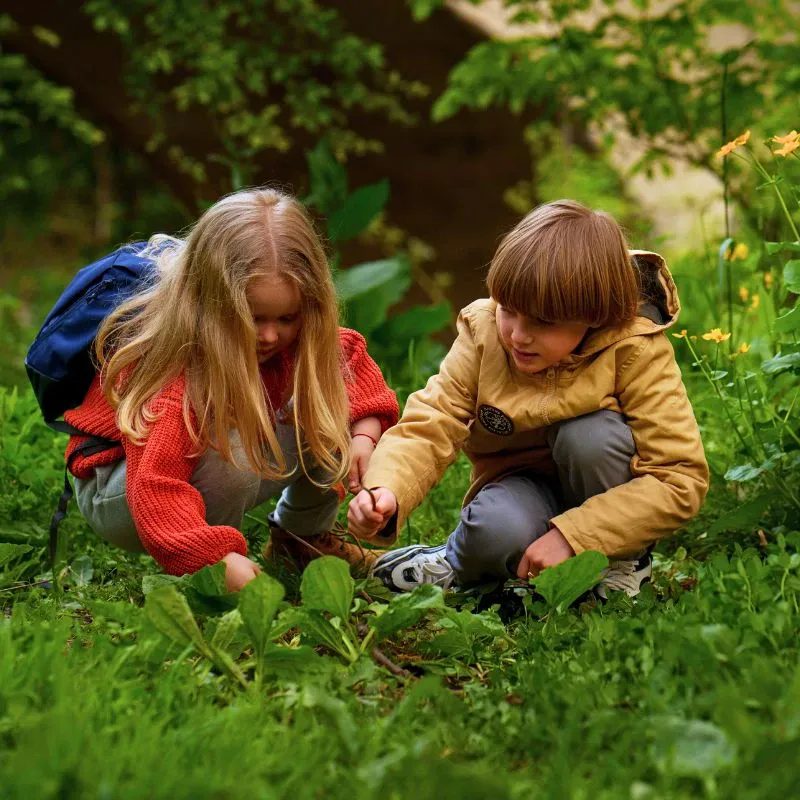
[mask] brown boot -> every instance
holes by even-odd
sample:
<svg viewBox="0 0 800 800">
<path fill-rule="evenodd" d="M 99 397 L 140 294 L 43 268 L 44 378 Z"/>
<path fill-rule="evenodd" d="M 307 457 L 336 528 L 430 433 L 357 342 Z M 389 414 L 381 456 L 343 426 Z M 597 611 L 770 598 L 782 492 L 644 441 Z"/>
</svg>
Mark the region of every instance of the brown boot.
<svg viewBox="0 0 800 800">
<path fill-rule="evenodd" d="M 324 532 L 306 537 L 300 537 L 282 528 L 271 526 L 270 540 L 264 548 L 263 555 L 265 562 L 281 563 L 285 566 L 302 572 L 312 560 L 321 556 L 332 555 L 343 559 L 349 564 L 353 573 L 358 576 L 366 576 L 372 565 L 385 551 L 368 549 L 362 546 L 355 537 L 342 529 Z"/>
</svg>

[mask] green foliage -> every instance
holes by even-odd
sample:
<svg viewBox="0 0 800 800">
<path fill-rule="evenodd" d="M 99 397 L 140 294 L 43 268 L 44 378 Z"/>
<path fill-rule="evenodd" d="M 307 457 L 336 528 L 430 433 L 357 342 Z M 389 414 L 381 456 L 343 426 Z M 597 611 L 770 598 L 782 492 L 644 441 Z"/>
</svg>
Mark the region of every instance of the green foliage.
<svg viewBox="0 0 800 800">
<path fill-rule="evenodd" d="M 348 32 L 338 11 L 309 0 L 275 0 L 271 2 L 200 2 L 190 4 L 136 0 L 121 6 L 108 0 L 92 0 L 83 7 L 97 29 L 117 36 L 128 56 L 127 78 L 130 91 L 156 123 L 168 108 L 183 112 L 200 106 L 219 129 L 224 151 L 221 156 L 239 171 L 246 184 L 248 162 L 263 149 L 287 150 L 296 132 L 316 136 L 327 131 L 339 152 L 373 150 L 378 144 L 349 129 L 350 114 L 357 111 L 379 112 L 400 124 L 411 121 L 402 104 L 402 96 L 412 88 L 398 79 L 390 79 L 381 46 Z M 156 89 L 163 81 L 170 87 L 166 92 Z"/>
<path fill-rule="evenodd" d="M 348 30 L 338 9 L 309 0 L 167 2 L 92 0 L 68 13 L 88 15 L 96 31 L 124 54 L 127 113 L 147 116 L 152 130 L 146 152 L 162 151 L 167 161 L 202 188 L 212 171 L 227 173 L 229 188 L 236 189 L 264 178 L 255 173 L 258 156 L 268 151 L 284 152 L 301 142 L 327 135 L 338 158 L 379 151 L 383 145 L 364 131 L 363 118 L 383 117 L 400 126 L 414 123 L 414 116 L 406 110 L 407 100 L 425 93 L 423 85 L 406 81 L 387 63 L 381 43 L 367 41 Z M 22 55 L 0 52 L 0 74 L 4 88 L 0 94 L 0 203 L 13 199 L 19 218 L 28 221 L 48 213 L 66 184 L 90 206 L 100 160 L 113 162 L 115 181 L 126 188 L 117 200 L 129 224 L 145 205 L 164 200 L 158 190 L 144 187 L 152 182 L 141 161 L 117 150 L 98 156 L 97 146 L 109 139 L 112 133 L 88 121 L 75 104 L 75 87 L 53 84 Z M 191 152 L 174 132 L 182 126 L 196 125 L 199 117 L 213 134 L 212 152 Z M 57 54 L 62 43 L 54 32 L 39 26 L 29 32 Z M 0 42 L 24 31 L 7 13 L 0 16 Z M 130 226 L 117 235 L 130 236 Z"/>
<path fill-rule="evenodd" d="M 391 317 L 391 309 L 402 300 L 412 284 L 413 272 L 409 254 L 399 250 L 390 258 L 352 266 L 344 270 L 334 269 L 333 276 L 339 298 L 343 305 L 346 323 L 369 338 L 371 353 L 397 382 L 409 382 L 410 353 L 422 351 L 427 357 L 423 371 L 426 377 L 434 371 L 442 355 L 441 348 L 432 342 L 431 336 L 450 324 L 453 313 L 449 303 L 413 307 Z M 327 217 L 326 232 L 329 240 L 335 244 L 361 234 L 382 215 L 389 198 L 389 183 L 385 180 L 350 191 L 346 171 L 335 157 L 327 138 L 323 138 L 307 156 L 310 192 L 303 201 Z M 340 254 L 334 253 L 333 259 L 334 267 L 340 263 Z"/>
<path fill-rule="evenodd" d="M 52 199 L 67 182 L 76 194 L 88 187 L 93 178 L 91 167 L 91 150 L 106 139 L 102 131 L 81 117 L 75 108 L 72 89 L 55 84 L 30 65 L 23 56 L 0 50 L 0 193 L 0 203 L 5 209 L 3 224 L 13 219 L 24 219 L 28 225 L 41 216 L 42 211 L 50 206 Z M 14 30 L 14 24 L 6 14 L 0 14 L 0 40 Z"/>
<path fill-rule="evenodd" d="M 479 42 L 451 73 L 447 89 L 434 104 L 434 119 L 448 119 L 461 108 L 480 109 L 503 104 L 515 112 L 534 107 L 540 119 L 557 120 L 565 115 L 581 123 L 603 125 L 613 117 L 621 117 L 632 134 L 648 146 L 635 168 L 650 171 L 657 165 L 667 165 L 670 157 L 686 158 L 702 166 L 710 166 L 710 156 L 720 144 L 719 111 L 722 78 L 725 73 L 729 130 L 739 132 L 764 120 L 769 131 L 792 126 L 788 114 L 798 78 L 786 65 L 798 62 L 798 43 L 783 36 L 797 16 L 797 8 L 781 0 L 735 3 L 681 1 L 664 5 L 645 0 L 633 6 L 610 0 L 586 13 L 591 4 L 568 2 L 539 3 L 528 0 L 510 0 L 511 27 L 520 26 L 518 35 L 507 40 Z M 708 39 L 710 26 L 739 24 L 749 31 L 747 43 L 720 50 Z M 417 17 L 424 17 L 441 2 L 410 0 Z"/>
<path fill-rule="evenodd" d="M 753 254 L 748 246 L 727 238 L 720 247 L 717 270 L 717 297 L 706 295 L 706 311 L 727 312 L 727 333 L 720 328 L 719 317 L 706 318 L 713 328 L 699 339 L 687 329 L 672 335 L 683 341 L 691 358 L 691 365 L 704 380 L 694 400 L 700 420 L 706 427 L 707 452 L 714 472 L 736 488 L 738 507 L 711 524 L 706 534 L 713 535 L 725 529 L 740 530 L 764 520 L 768 510 L 784 524 L 795 528 L 800 522 L 800 497 L 796 489 L 800 475 L 800 431 L 797 426 L 798 414 L 800 354 L 794 325 L 800 311 L 797 293 L 796 259 L 790 257 L 800 246 L 800 235 L 789 205 L 797 193 L 795 180 L 787 174 L 780 156 L 767 168 L 753 145 L 739 145 L 733 155 L 746 163 L 764 181 L 761 187 L 774 197 L 782 216 L 782 226 L 794 239 L 786 241 L 753 241 Z M 740 280 L 738 298 L 733 292 Z"/>
</svg>

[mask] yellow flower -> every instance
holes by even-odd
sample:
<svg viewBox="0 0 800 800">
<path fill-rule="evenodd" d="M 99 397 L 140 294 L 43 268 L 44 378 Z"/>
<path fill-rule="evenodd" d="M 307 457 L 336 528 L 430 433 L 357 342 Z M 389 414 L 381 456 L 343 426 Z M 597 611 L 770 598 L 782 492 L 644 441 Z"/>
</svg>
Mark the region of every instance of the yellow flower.
<svg viewBox="0 0 800 800">
<path fill-rule="evenodd" d="M 683 339 L 687 337 L 687 329 L 683 329 L 679 332 L 681 333 L 676 333 L 672 334 L 674 338 L 679 339 Z"/>
<path fill-rule="evenodd" d="M 764 274 L 763 279 L 765 288 L 771 289 L 774 280 L 772 272 L 769 271 Z"/>
<path fill-rule="evenodd" d="M 718 344 L 727 340 L 731 337 L 731 333 L 723 333 L 720 328 L 715 328 L 710 331 L 703 334 L 702 339 L 709 341 L 713 341 Z"/>
<path fill-rule="evenodd" d="M 796 130 L 792 130 L 791 132 L 783 136 L 775 136 L 771 137 L 771 141 L 781 144 L 787 144 L 796 141 L 800 138 L 800 134 Z"/>
<path fill-rule="evenodd" d="M 718 151 L 717 156 L 718 158 L 725 157 L 739 147 L 745 144 L 749 140 L 751 132 L 748 129 L 746 132 L 726 144 Z"/>
<path fill-rule="evenodd" d="M 696 335 L 692 335 L 688 338 L 693 342 L 696 342 L 698 337 Z"/>
<path fill-rule="evenodd" d="M 737 352 L 743 354 L 747 353 L 750 349 L 750 345 L 746 343 L 742 343 L 739 348 Z"/>
<path fill-rule="evenodd" d="M 751 309 L 754 310 L 759 308 L 760 304 L 760 296 L 756 294 L 752 298 L 751 305 Z"/>
<path fill-rule="evenodd" d="M 739 296 L 742 301 L 745 302 L 749 299 L 749 289 L 742 285 L 739 289 Z"/>
<path fill-rule="evenodd" d="M 744 260 L 748 257 L 749 253 L 749 247 L 744 243 L 738 243 L 733 250 L 731 257 L 731 261 L 740 260 Z"/>
<path fill-rule="evenodd" d="M 777 150 L 773 151 L 774 155 L 785 157 L 789 155 L 800 146 L 800 140 L 796 140 L 783 144 L 783 147 Z"/>
</svg>

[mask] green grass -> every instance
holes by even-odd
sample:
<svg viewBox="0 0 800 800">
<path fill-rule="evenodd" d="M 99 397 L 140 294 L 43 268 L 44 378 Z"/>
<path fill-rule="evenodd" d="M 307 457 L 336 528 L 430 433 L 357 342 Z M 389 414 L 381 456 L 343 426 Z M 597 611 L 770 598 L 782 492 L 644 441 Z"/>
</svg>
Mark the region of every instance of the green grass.
<svg viewBox="0 0 800 800">
<path fill-rule="evenodd" d="M 221 647 L 240 669 L 247 687 L 154 623 L 152 591 L 159 572 L 150 558 L 122 554 L 99 541 L 73 508 L 61 528 L 68 545 L 54 577 L 46 550 L 49 520 L 63 485 L 63 438 L 45 428 L 24 379 L 20 354 L 55 293 L 46 279 L 24 302 L 0 294 L 0 345 L 11 355 L 0 370 L 0 797 L 5 798 L 451 798 L 788 798 L 800 795 L 800 519 L 771 489 L 769 471 L 746 482 L 725 481 L 726 472 L 745 460 L 711 385 L 698 379 L 683 342 L 677 347 L 713 471 L 712 490 L 700 515 L 688 528 L 657 547 L 654 581 L 634 603 L 622 595 L 605 604 L 558 610 L 541 601 L 529 602 L 505 625 L 494 608 L 476 612 L 476 597 L 454 597 L 380 643 L 384 655 L 411 675 L 398 678 L 369 655 L 347 659 L 317 644 L 303 617 L 298 576 L 281 574 L 288 594 L 270 634 L 279 657 L 257 681 L 252 641 L 237 628 Z M 740 326 L 755 350 L 734 365 L 753 392 L 753 407 L 744 407 L 728 386 L 737 423 L 768 449 L 778 443 L 787 445 L 773 467 L 787 486 L 797 485 L 799 451 L 768 427 L 770 407 L 788 420 L 798 385 L 792 374 L 753 379 L 749 373 L 772 354 L 764 334 L 767 323 L 742 307 Z M 441 543 L 456 524 L 470 469 L 462 456 L 412 516 L 398 541 Z M 181 583 L 198 623 L 209 643 L 238 615 L 219 616 L 231 599 L 199 592 Z M 361 637 L 383 608 L 357 595 L 347 625 Z M 695 291 L 683 323 L 695 334 L 719 322 Z M 265 505 L 249 514 L 244 528 L 253 554 L 259 552 L 267 534 Z M 769 500 L 759 517 L 740 513 L 753 498 Z"/>
<path fill-rule="evenodd" d="M 795 797 L 800 787 L 796 765 L 800 756 L 800 559 L 798 534 L 770 530 L 766 548 L 746 547 L 720 536 L 710 548 L 698 524 L 661 552 L 656 582 L 636 603 L 618 596 L 610 604 L 549 613 L 539 602 L 503 629 L 493 612 L 437 611 L 381 645 L 387 655 L 414 675 L 398 679 L 367 656 L 348 666 L 328 652 L 301 668 L 274 672 L 259 689 L 252 680 L 245 690 L 192 650 L 171 643 L 147 620 L 141 579 L 157 572 L 147 557 L 122 556 L 97 540 L 73 510 L 64 526 L 70 540 L 59 593 L 32 584 L 49 577 L 44 545 L 47 522 L 62 479 L 59 442 L 37 421 L 31 396 L 3 391 L 0 418 L 0 541 L 31 541 L 33 548 L 0 567 L 0 780 L 3 797 L 193 798 L 288 797 L 440 798 L 445 797 Z M 468 475 L 463 462 L 458 462 L 411 520 L 412 540 L 441 541 L 455 522 Z M 264 536 L 260 509 L 245 531 L 256 547 Z M 730 506 L 730 490 L 719 486 L 710 506 Z M 252 677 L 252 659 L 246 649 L 238 663 Z M 759 542 L 754 531 L 738 537 L 738 542 Z M 289 631 L 281 641 L 294 647 L 297 632 Z M 199 623 L 213 628 L 213 614 Z M 370 616 L 362 602 L 358 619 Z"/>
</svg>

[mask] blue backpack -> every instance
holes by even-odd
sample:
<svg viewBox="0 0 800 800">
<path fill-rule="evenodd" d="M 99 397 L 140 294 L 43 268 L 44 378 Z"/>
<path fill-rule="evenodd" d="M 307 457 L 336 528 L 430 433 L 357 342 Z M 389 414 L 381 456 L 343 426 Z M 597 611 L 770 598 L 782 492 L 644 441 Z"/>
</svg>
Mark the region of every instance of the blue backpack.
<svg viewBox="0 0 800 800">
<path fill-rule="evenodd" d="M 66 411 L 81 404 L 95 376 L 92 348 L 99 329 L 106 316 L 138 290 L 153 267 L 153 260 L 140 256 L 148 242 L 136 242 L 119 249 L 80 270 L 70 282 L 45 320 L 27 354 L 25 362 L 26 370 L 46 424 L 56 431 L 73 435 L 88 435 L 60 419 Z M 65 486 L 50 526 L 50 555 L 55 562 L 58 540 L 58 526 L 65 515 L 68 503 L 73 494 L 67 472 L 73 458 L 79 455 L 88 456 L 119 445 L 119 442 L 90 435 L 88 440 L 72 453 L 65 469 Z"/>
</svg>

